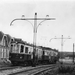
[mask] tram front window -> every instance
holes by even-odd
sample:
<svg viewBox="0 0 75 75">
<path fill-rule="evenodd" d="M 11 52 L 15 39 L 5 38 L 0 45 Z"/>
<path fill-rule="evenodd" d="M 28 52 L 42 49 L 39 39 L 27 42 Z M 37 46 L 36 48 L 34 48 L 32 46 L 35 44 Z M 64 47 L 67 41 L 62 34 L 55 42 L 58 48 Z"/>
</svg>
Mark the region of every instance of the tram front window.
<svg viewBox="0 0 75 75">
<path fill-rule="evenodd" d="M 23 53 L 24 51 L 24 46 L 22 45 L 21 44 L 21 48 L 20 52 Z"/>
</svg>

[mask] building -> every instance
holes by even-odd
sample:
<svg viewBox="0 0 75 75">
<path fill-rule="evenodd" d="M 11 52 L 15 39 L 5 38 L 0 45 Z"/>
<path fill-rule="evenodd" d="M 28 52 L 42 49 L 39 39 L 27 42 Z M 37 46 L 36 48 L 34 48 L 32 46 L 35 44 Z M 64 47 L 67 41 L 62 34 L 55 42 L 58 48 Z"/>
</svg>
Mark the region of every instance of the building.
<svg viewBox="0 0 75 75">
<path fill-rule="evenodd" d="M 0 31 L 0 59 L 5 59 L 9 58 L 9 54 L 10 46 L 11 38 L 8 34 L 4 34 L 4 33 Z"/>
</svg>

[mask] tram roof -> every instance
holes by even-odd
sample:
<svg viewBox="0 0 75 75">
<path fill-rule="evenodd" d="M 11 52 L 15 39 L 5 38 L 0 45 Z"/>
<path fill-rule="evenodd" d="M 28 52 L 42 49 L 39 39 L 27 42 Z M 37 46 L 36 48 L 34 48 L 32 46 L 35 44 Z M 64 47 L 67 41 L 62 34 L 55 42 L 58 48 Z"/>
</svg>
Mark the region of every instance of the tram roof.
<svg viewBox="0 0 75 75">
<path fill-rule="evenodd" d="M 35 45 L 25 42 L 27 41 L 23 41 L 23 40 L 18 38 L 14 38 L 14 41 L 12 43 L 24 44 L 25 45 L 32 46 L 33 47 Z M 45 50 L 50 50 L 58 52 L 58 50 L 50 48 L 51 47 L 45 47 L 41 46 L 37 46 L 35 47 L 41 48 Z"/>
</svg>

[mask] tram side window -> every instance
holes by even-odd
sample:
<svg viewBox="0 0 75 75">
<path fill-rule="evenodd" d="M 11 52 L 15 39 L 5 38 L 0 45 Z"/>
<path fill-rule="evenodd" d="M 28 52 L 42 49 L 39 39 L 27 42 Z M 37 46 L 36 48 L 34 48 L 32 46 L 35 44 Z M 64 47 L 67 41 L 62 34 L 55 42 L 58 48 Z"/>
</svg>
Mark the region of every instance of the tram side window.
<svg viewBox="0 0 75 75">
<path fill-rule="evenodd" d="M 21 49 L 20 52 L 23 53 L 24 47 L 25 46 L 21 45 Z"/>
<path fill-rule="evenodd" d="M 17 52 L 19 52 L 19 45 L 17 45 Z"/>
<path fill-rule="evenodd" d="M 25 47 L 25 53 L 28 53 L 28 47 Z"/>
</svg>

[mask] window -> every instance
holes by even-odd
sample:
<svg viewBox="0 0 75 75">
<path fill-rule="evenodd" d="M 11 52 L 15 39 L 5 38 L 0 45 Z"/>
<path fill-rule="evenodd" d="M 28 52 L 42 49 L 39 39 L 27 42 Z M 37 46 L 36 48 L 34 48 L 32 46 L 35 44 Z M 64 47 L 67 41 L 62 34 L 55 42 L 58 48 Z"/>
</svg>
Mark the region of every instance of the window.
<svg viewBox="0 0 75 75">
<path fill-rule="evenodd" d="M 15 47 L 15 52 L 18 53 L 19 53 L 19 45 L 17 43 Z"/>
<path fill-rule="evenodd" d="M 25 47 L 25 53 L 28 53 L 28 47 Z"/>
<path fill-rule="evenodd" d="M 15 39 L 11 39 L 11 42 L 15 41 L 13 40 Z"/>
<path fill-rule="evenodd" d="M 23 54 L 24 46 L 22 45 L 21 44 L 21 48 L 20 52 L 22 52 Z"/>
<path fill-rule="evenodd" d="M 19 51 L 19 45 L 17 45 L 17 51 Z"/>
</svg>

